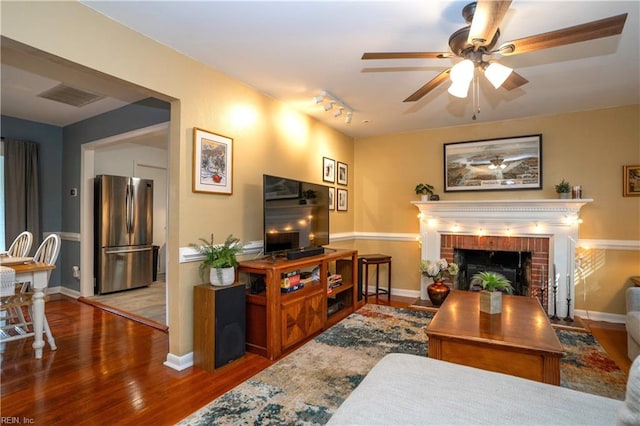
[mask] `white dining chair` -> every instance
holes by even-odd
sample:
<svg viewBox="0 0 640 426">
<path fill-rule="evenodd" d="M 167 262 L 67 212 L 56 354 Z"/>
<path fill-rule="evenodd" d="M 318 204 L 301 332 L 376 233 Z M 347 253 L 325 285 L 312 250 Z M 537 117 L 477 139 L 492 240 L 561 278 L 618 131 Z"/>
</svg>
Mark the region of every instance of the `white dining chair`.
<svg viewBox="0 0 640 426">
<path fill-rule="evenodd" d="M 33 315 L 32 294 L 31 283 L 24 283 L 21 288 L 19 294 L 8 300 L 0 306 L 0 309 L 14 310 L 17 318 L 13 328 L 17 333 L 17 335 L 0 335 L 0 342 L 14 340 L 20 338 L 29 337 L 33 335 L 33 330 L 29 331 L 29 327 L 33 325 L 32 321 Z M 43 241 L 38 248 L 33 258 L 33 261 L 54 265 L 59 254 L 60 248 L 60 237 L 56 234 L 49 234 Z M 56 350 L 57 348 L 46 317 L 45 312 L 43 324 L 44 331 L 48 342 L 52 350 Z M 27 306 L 31 320 L 27 321 L 22 310 L 23 306 Z M 50 277 L 50 270 L 47 275 Z"/>
<path fill-rule="evenodd" d="M 11 245 L 8 250 L 8 255 L 14 257 L 27 257 L 30 251 L 33 241 L 33 235 L 28 231 L 22 231 L 15 239 Z"/>
</svg>

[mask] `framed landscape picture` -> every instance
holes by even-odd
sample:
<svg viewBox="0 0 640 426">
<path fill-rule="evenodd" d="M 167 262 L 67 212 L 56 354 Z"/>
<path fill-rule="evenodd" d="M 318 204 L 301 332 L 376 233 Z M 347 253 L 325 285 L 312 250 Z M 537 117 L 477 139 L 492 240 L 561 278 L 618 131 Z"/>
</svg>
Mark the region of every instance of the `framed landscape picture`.
<svg viewBox="0 0 640 426">
<path fill-rule="evenodd" d="M 201 129 L 193 127 L 193 172 L 192 191 L 197 192 L 214 193 L 232 195 L 232 187 L 233 165 L 232 161 L 233 147 L 233 139 Z"/>
<path fill-rule="evenodd" d="M 444 145 L 444 170 L 445 192 L 501 190 L 532 189 L 542 189 L 542 134 L 506 138 L 450 143 Z"/>
<path fill-rule="evenodd" d="M 626 197 L 636 196 L 640 196 L 640 165 L 624 165 L 623 168 L 623 196 Z"/>
</svg>

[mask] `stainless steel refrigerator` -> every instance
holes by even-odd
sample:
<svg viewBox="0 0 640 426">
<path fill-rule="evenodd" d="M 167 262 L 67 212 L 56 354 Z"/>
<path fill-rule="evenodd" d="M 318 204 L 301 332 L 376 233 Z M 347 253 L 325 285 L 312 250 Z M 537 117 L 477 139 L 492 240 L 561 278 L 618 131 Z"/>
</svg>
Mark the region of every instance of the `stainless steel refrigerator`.
<svg viewBox="0 0 640 426">
<path fill-rule="evenodd" d="M 94 268 L 95 276 L 95 292 L 102 294 L 151 285 L 153 273 L 153 181 L 139 178 L 104 175 L 97 175 L 94 184 L 94 210 L 95 226 L 94 230 L 95 252 Z"/>
</svg>

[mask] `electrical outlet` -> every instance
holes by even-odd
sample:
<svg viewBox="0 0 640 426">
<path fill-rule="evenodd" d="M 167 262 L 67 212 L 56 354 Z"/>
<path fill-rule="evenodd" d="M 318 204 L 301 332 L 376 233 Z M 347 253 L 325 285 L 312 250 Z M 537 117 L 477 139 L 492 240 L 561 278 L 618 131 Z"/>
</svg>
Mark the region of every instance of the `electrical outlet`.
<svg viewBox="0 0 640 426">
<path fill-rule="evenodd" d="M 77 197 L 78 193 L 77 195 L 77 188 L 71 188 L 70 191 L 70 196 L 73 197 Z"/>
</svg>

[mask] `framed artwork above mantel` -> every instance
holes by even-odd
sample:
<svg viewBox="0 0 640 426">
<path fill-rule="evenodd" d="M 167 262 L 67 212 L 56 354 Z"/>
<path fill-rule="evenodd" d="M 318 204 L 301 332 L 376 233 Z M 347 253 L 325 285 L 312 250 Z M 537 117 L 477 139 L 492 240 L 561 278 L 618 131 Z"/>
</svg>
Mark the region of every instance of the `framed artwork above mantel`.
<svg viewBox="0 0 640 426">
<path fill-rule="evenodd" d="M 444 145 L 444 182 L 445 192 L 538 189 L 542 189 L 542 134 L 506 138 L 450 143 Z"/>
</svg>

